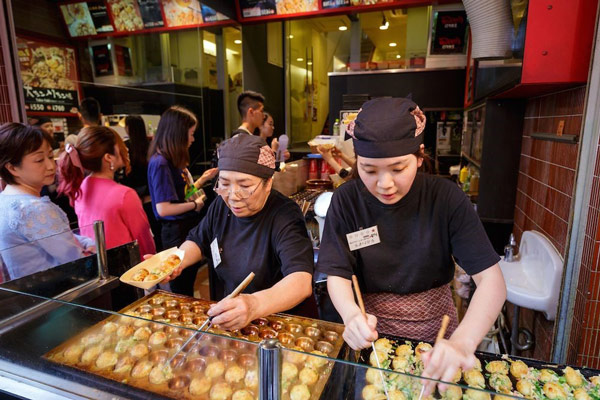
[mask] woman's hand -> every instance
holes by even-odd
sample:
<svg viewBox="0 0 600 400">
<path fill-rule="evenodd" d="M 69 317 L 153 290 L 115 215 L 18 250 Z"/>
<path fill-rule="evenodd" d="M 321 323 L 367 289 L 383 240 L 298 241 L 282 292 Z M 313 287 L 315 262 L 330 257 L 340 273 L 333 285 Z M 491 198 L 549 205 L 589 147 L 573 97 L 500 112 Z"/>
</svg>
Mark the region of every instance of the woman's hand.
<svg viewBox="0 0 600 400">
<path fill-rule="evenodd" d="M 366 319 L 357 307 L 357 312 L 352 314 L 344 320 L 345 328 L 343 334 L 344 339 L 353 350 L 360 350 L 371 346 L 371 343 L 377 339 L 378 335 L 376 330 L 377 320 L 375 316 L 370 314 L 366 314 Z"/>
<path fill-rule="evenodd" d="M 204 184 L 215 177 L 218 173 L 218 168 L 212 168 L 207 170 L 206 170 L 198 180 L 196 180 L 194 184 L 197 189 L 201 188 Z"/>
<path fill-rule="evenodd" d="M 222 328 L 228 330 L 233 330 L 240 329 L 248 325 L 250 322 L 258 317 L 255 313 L 258 307 L 258 300 L 251 294 L 240 294 L 239 296 L 229 299 L 224 299 L 209 308 L 207 315 L 213 317 L 212 323 Z"/>
<path fill-rule="evenodd" d="M 332 152 L 333 148 L 325 148 L 325 147 L 321 145 L 317 145 L 317 150 L 324 160 L 328 162 L 333 159 L 333 155 Z"/>
<path fill-rule="evenodd" d="M 451 382 L 458 369 L 467 370 L 471 369 L 475 364 L 475 357 L 472 350 L 466 345 L 456 340 L 451 339 L 449 340 L 442 339 L 437 342 L 432 350 L 421 355 L 425 368 L 422 376 L 436 380 L 440 380 L 446 382 Z M 424 381 L 425 388 L 424 397 L 434 392 L 436 382 L 428 380 Z M 439 392 L 444 392 L 448 386 L 444 384 L 438 384 Z"/>
<path fill-rule="evenodd" d="M 204 205 L 204 200 L 207 198 L 204 196 L 200 196 L 200 197 L 194 200 L 195 206 L 194 211 L 198 212 L 202 209 Z"/>
</svg>

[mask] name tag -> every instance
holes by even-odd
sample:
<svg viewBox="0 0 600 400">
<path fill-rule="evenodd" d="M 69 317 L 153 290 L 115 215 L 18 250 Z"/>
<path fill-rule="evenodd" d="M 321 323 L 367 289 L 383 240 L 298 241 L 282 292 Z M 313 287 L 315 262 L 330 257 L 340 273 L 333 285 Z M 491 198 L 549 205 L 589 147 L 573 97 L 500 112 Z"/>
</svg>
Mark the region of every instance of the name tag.
<svg viewBox="0 0 600 400">
<path fill-rule="evenodd" d="M 377 226 L 374 226 L 347 234 L 347 239 L 350 251 L 353 251 L 380 243 L 380 239 Z"/>
<path fill-rule="evenodd" d="M 210 245 L 212 258 L 214 268 L 216 269 L 219 265 L 221 263 L 221 259 L 219 247 L 217 238 L 216 237 Z"/>
</svg>

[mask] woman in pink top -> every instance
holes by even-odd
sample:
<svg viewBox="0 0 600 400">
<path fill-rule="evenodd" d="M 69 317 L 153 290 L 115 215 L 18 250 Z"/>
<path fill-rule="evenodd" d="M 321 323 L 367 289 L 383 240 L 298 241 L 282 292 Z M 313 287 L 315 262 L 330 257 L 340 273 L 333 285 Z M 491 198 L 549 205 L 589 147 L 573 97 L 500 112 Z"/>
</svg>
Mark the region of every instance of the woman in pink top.
<svg viewBox="0 0 600 400">
<path fill-rule="evenodd" d="M 128 174 L 130 168 L 127 148 L 118 134 L 110 128 L 101 126 L 83 128 L 78 135 L 76 146 L 67 145 L 66 151 L 60 161 L 60 175 L 59 192 L 68 196 L 75 210 L 83 234 L 93 234 L 92 223 L 97 220 L 104 221 L 106 243 L 107 249 L 136 240 L 138 241 L 140 254 L 154 254 L 156 250 L 149 223 L 141 202 L 135 191 L 114 181 L 114 173 L 121 168 L 125 168 Z M 84 178 L 86 170 L 90 174 Z"/>
</svg>

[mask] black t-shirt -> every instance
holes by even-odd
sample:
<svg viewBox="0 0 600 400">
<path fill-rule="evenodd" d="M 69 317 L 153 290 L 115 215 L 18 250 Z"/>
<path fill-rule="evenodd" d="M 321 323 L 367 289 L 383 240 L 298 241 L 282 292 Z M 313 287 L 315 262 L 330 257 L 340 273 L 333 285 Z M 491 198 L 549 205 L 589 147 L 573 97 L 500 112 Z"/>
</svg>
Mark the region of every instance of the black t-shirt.
<svg viewBox="0 0 600 400">
<path fill-rule="evenodd" d="M 307 272 L 312 274 L 314 269 L 312 244 L 308 236 L 303 216 L 297 204 L 273 189 L 262 210 L 251 217 L 239 218 L 231 212 L 220 196 L 210 206 L 206 216 L 197 227 L 190 231 L 187 239 L 195 242 L 209 262 L 223 287 L 223 293 L 219 293 L 214 300 L 219 300 L 234 290 L 250 272 L 254 272 L 256 276 L 244 292 L 251 293 L 270 288 L 284 277 L 295 272 Z M 221 263 L 215 268 L 211 251 L 211 244 L 216 238 L 220 252 Z"/>
<path fill-rule="evenodd" d="M 418 173 L 410 190 L 400 201 L 392 205 L 385 205 L 370 194 L 360 179 L 354 179 L 341 186 L 335 191 L 327 214 L 317 267 L 318 272 L 350 279 L 352 274 L 356 274 L 366 293 L 390 292 L 400 294 L 416 293 L 441 286 L 451 281 L 454 273 L 454 264 L 452 258 L 470 275 L 476 274 L 496 264 L 499 260 L 488 239 L 481 223 L 468 198 L 454 183 L 446 179 Z M 350 252 L 346 234 L 374 226 L 378 228 L 380 243 Z"/>
</svg>

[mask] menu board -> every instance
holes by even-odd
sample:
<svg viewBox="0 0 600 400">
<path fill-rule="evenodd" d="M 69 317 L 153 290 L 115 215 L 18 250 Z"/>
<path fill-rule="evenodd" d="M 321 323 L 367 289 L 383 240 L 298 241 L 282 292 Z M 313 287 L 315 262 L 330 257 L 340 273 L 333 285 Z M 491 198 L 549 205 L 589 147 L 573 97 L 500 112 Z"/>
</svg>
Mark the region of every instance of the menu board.
<svg viewBox="0 0 600 400">
<path fill-rule="evenodd" d="M 119 45 L 115 45 L 115 54 L 118 71 L 118 75 L 125 76 L 133 76 L 133 71 L 130 50 L 128 47 L 123 46 Z"/>
<path fill-rule="evenodd" d="M 226 20 L 229 18 L 228 17 L 222 14 L 207 6 L 203 5 L 201 5 L 202 11 L 202 18 L 205 23 L 215 22 L 220 21 Z"/>
<path fill-rule="evenodd" d="M 64 19 L 69 31 L 69 34 L 73 37 L 96 35 L 97 32 L 86 2 L 61 5 L 60 8 Z"/>
<path fill-rule="evenodd" d="M 96 77 L 103 76 L 114 75 L 112 61 L 111 52 L 107 44 L 100 45 L 92 46 L 92 55 L 93 61 L 94 73 Z"/>
<path fill-rule="evenodd" d="M 152 28 L 163 27 L 164 25 L 160 4 L 160 0 L 138 0 L 138 3 L 145 29 L 146 28 Z"/>
<path fill-rule="evenodd" d="M 344 7 L 362 6 L 367 5 L 372 5 L 390 3 L 392 3 L 396 0 L 322 0 L 322 9 L 328 9 Z"/>
<path fill-rule="evenodd" d="M 108 0 L 108 5 L 113 18 L 113 22 L 115 27 L 118 32 L 130 32 L 144 29 L 144 23 L 142 19 L 140 11 L 138 7 L 137 0 Z"/>
<path fill-rule="evenodd" d="M 17 37 L 17 44 L 20 70 L 25 98 L 25 107 L 27 111 L 48 112 L 67 112 L 78 105 L 78 81 L 75 50 L 70 47 L 55 45 Z"/>
<path fill-rule="evenodd" d="M 319 11 L 319 0 L 240 0 L 239 4 L 243 18 L 247 18 L 274 15 L 285 15 L 310 12 Z"/>
<path fill-rule="evenodd" d="M 460 54 L 464 54 L 465 49 L 467 22 L 466 12 L 463 10 L 461 11 L 441 11 L 437 12 L 431 44 L 430 54 L 435 55 Z"/>
<path fill-rule="evenodd" d="M 86 3 L 93 22 L 95 29 L 97 33 L 113 32 L 114 30 L 112 25 L 108 14 L 107 9 L 103 1 L 90 1 Z"/>
<path fill-rule="evenodd" d="M 162 3 L 167 26 L 172 27 L 178 27 L 182 26 L 195 25 L 203 23 L 202 14 L 202 10 L 198 0 L 162 0 Z"/>
</svg>

